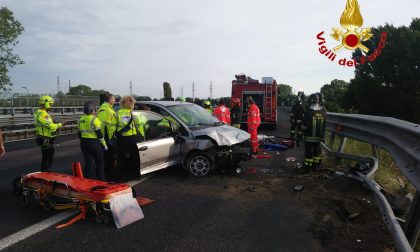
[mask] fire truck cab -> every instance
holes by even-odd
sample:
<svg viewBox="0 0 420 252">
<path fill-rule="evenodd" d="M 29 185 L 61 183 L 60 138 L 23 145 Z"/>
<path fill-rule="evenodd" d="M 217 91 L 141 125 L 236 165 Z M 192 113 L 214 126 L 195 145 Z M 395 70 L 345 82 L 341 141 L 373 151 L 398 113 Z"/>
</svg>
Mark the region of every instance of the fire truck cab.
<svg viewBox="0 0 420 252">
<path fill-rule="evenodd" d="M 247 121 L 248 105 L 247 99 L 250 95 L 253 98 L 260 110 L 261 124 L 270 129 L 276 129 L 277 125 L 277 85 L 276 80 L 271 77 L 263 77 L 261 84 L 259 81 L 246 76 L 245 74 L 239 74 L 235 75 L 236 79 L 232 81 L 232 98 L 239 98 L 241 101 L 242 109 L 242 113 L 241 128 L 246 128 Z"/>
</svg>

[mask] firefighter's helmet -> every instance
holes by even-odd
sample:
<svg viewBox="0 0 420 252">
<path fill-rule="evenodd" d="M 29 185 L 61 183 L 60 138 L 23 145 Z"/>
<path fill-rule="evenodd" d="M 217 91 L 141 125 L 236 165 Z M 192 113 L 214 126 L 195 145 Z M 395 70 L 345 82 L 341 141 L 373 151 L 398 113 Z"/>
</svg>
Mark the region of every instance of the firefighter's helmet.
<svg viewBox="0 0 420 252">
<path fill-rule="evenodd" d="M 209 101 L 204 101 L 204 105 L 210 107 L 211 107 L 211 102 Z"/>
<path fill-rule="evenodd" d="M 318 97 L 320 104 L 323 105 L 325 104 L 325 99 L 323 93 L 319 92 L 315 94 L 318 96 Z"/>
<path fill-rule="evenodd" d="M 310 105 L 319 104 L 319 98 L 318 94 L 312 94 L 308 97 L 308 101 Z"/>
<path fill-rule="evenodd" d="M 39 102 L 40 105 L 44 105 L 44 106 L 46 109 L 50 109 L 53 104 L 54 104 L 54 100 L 51 96 L 45 95 L 40 97 Z"/>
</svg>

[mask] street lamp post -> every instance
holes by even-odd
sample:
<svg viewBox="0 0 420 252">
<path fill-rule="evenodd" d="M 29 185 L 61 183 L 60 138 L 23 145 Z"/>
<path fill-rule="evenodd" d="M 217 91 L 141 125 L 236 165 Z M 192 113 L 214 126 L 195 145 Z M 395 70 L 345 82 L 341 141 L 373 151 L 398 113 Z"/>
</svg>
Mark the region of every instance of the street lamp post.
<svg viewBox="0 0 420 252">
<path fill-rule="evenodd" d="M 27 87 L 23 87 L 21 88 L 26 89 L 26 95 L 27 93 L 26 100 L 26 105 L 27 107 L 29 102 L 28 98 L 29 94 L 28 89 Z"/>
</svg>

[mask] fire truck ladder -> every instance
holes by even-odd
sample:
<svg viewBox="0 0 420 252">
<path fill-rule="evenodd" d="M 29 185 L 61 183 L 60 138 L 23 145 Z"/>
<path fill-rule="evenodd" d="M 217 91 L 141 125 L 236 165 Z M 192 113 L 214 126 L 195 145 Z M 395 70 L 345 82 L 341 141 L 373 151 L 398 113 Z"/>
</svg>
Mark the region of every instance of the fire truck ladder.
<svg viewBox="0 0 420 252">
<path fill-rule="evenodd" d="M 272 87 L 273 87 L 272 83 L 268 84 L 269 83 L 263 83 L 266 85 L 265 92 L 266 97 L 265 101 L 265 105 L 266 109 L 265 108 L 266 119 L 273 119 L 272 108 Z"/>
</svg>

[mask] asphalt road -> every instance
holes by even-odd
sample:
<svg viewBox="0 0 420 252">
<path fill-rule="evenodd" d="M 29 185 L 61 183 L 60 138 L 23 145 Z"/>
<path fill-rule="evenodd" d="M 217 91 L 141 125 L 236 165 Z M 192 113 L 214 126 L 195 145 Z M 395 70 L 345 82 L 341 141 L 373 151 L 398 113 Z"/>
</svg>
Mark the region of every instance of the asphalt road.
<svg viewBox="0 0 420 252">
<path fill-rule="evenodd" d="M 313 211 L 307 207 L 305 201 L 296 200 L 296 194 L 286 181 L 278 179 L 276 186 L 283 190 L 282 194 L 276 194 L 269 183 L 265 181 L 263 172 L 257 176 L 247 173 L 234 176 L 219 173 L 211 177 L 199 179 L 188 179 L 180 168 L 173 168 L 156 172 L 147 180 L 135 186 L 137 193 L 145 197 L 155 200 L 155 203 L 142 209 L 146 218 L 119 230 L 112 224 L 97 224 L 93 218 L 77 222 L 69 227 L 58 230 L 52 226 L 9 247 L 5 251 L 133 251 L 310 251 L 325 251 L 320 241 L 309 231 L 315 217 Z M 39 170 L 40 150 L 33 142 L 20 142 L 9 145 L 7 154 L 0 162 L 0 196 L 3 202 L 0 211 L 0 240 L 18 231 L 55 215 L 57 212 L 49 213 L 39 206 L 22 207 L 12 190 L 11 181 L 15 176 Z M 79 143 L 73 136 L 68 136 L 57 143 L 55 160 L 53 170 L 66 173 L 70 173 L 70 162 L 82 160 Z M 275 167 L 290 154 L 301 159 L 302 149 L 294 149 L 287 152 L 278 153 L 274 159 L 253 160 L 246 164 L 247 170 L 256 167 L 261 171 Z M 288 136 L 288 115 L 280 111 L 278 131 L 265 133 L 280 136 Z"/>
</svg>

